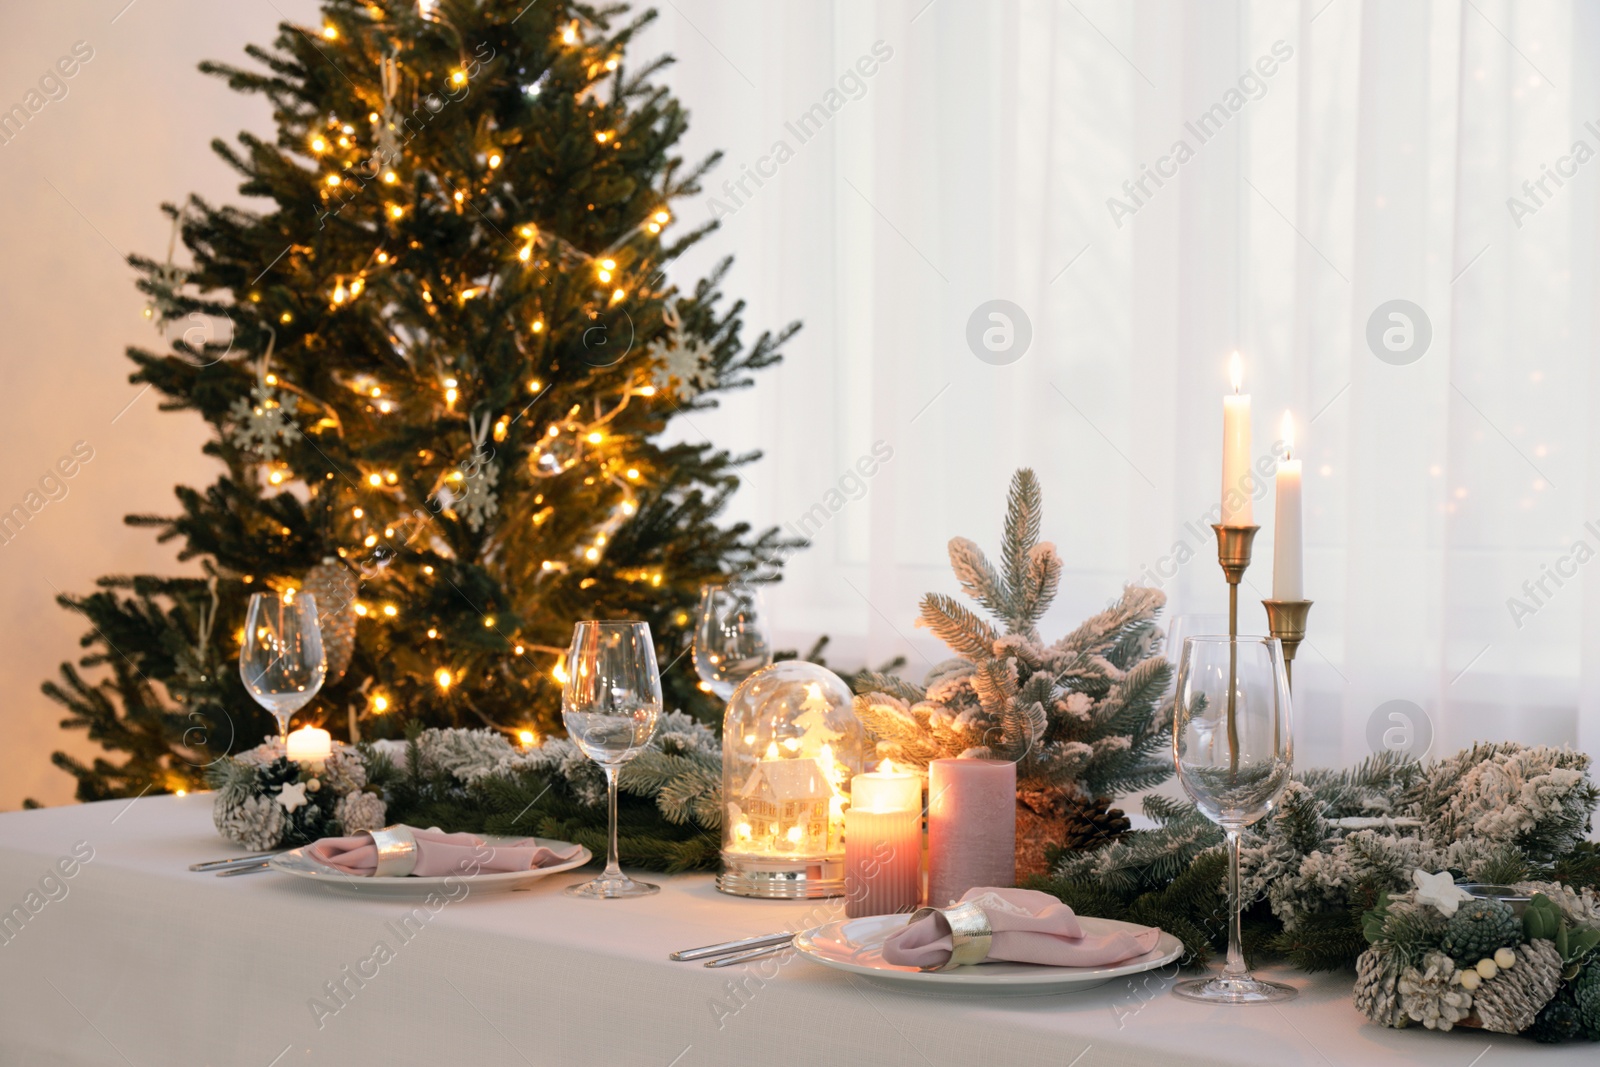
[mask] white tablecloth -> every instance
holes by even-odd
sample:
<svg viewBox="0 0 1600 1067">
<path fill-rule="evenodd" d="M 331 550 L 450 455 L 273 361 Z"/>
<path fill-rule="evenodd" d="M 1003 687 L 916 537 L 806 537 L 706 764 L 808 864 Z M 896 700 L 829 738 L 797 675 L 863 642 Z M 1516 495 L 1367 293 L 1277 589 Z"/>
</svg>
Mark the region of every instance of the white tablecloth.
<svg viewBox="0 0 1600 1067">
<path fill-rule="evenodd" d="M 667 960 L 669 951 L 832 919 L 836 903 L 747 901 L 718 894 L 707 876 L 661 877 L 662 894 L 633 901 L 591 902 L 566 898 L 559 889 L 577 878 L 561 874 L 525 893 L 469 897 L 398 930 L 414 904 L 339 895 L 274 872 L 225 879 L 186 871 L 187 864 L 230 854 L 211 827 L 209 795 L 120 801 L 0 815 L 0 909 L 36 908 L 24 922 L 13 913 L 0 936 L 0 1064 L 279 1067 L 313 1064 L 496 1065 L 599 1064 L 615 1067 L 1024 1064 L 1069 1066 L 1198 1064 L 1380 1067 L 1391 1064 L 1594 1064 L 1595 1046 L 1550 1047 L 1473 1030 L 1442 1034 L 1387 1030 L 1368 1024 L 1352 1009 L 1347 976 L 1280 975 L 1303 989 L 1301 998 L 1281 1006 L 1222 1009 L 1184 1003 L 1166 993 L 1170 980 L 1153 974 L 1066 996 L 983 999 L 916 996 L 884 989 L 795 957 L 720 971 Z"/>
</svg>

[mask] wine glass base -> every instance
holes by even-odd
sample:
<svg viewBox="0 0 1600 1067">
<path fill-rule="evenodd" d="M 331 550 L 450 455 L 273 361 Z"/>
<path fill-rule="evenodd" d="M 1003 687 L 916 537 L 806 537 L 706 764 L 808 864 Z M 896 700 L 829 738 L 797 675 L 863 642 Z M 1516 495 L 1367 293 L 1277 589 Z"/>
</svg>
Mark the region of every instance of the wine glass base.
<svg viewBox="0 0 1600 1067">
<path fill-rule="evenodd" d="M 1175 984 L 1172 988 L 1173 994 L 1184 999 L 1214 1004 L 1251 1004 L 1280 1002 L 1295 999 L 1299 992 L 1296 988 L 1280 983 L 1265 981 L 1243 975 L 1235 977 L 1221 976 L 1188 980 Z"/>
<path fill-rule="evenodd" d="M 648 896 L 659 892 L 660 887 L 654 884 L 636 881 L 625 876 L 609 877 L 603 875 L 588 882 L 568 886 L 565 890 L 566 895 L 589 899 L 621 899 Z"/>
</svg>

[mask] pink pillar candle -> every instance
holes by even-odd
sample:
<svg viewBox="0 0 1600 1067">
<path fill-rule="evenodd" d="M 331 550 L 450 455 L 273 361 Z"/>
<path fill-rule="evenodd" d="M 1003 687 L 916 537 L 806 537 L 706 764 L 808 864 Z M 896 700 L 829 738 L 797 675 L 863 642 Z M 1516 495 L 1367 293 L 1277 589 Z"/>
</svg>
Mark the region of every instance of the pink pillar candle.
<svg viewBox="0 0 1600 1067">
<path fill-rule="evenodd" d="M 886 766 L 877 771 L 852 778 L 851 807 L 845 813 L 846 916 L 850 918 L 899 913 L 916 909 L 920 899 L 922 792 L 920 779 L 909 773 L 899 773 L 886 760 Z"/>
<path fill-rule="evenodd" d="M 1013 762 L 978 759 L 941 759 L 930 762 L 929 797 L 929 907 L 947 907 L 959 900 L 967 890 L 976 886 L 1009 887 L 1015 884 L 1016 771 Z"/>
</svg>

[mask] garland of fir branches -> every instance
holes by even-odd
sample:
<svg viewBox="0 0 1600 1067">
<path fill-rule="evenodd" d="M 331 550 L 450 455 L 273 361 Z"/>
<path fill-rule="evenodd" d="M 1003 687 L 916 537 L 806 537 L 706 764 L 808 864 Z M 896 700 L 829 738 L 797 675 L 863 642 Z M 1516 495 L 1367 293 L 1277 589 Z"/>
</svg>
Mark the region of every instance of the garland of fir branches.
<svg viewBox="0 0 1600 1067">
<path fill-rule="evenodd" d="M 1300 970 L 1323 971 L 1351 967 L 1368 945 L 1362 918 L 1386 896 L 1408 890 L 1413 870 L 1448 871 L 1460 879 L 1495 884 L 1554 882 L 1576 890 L 1600 887 L 1600 847 L 1586 839 L 1600 795 L 1589 775 L 1590 757 L 1566 748 L 1501 742 L 1477 744 L 1441 760 L 1421 764 L 1384 754 L 1344 771 L 1307 770 L 1293 782 L 1271 816 L 1252 827 L 1241 856 L 1244 944 L 1247 954 L 1280 954 Z M 1222 832 L 1192 805 L 1152 794 L 1143 807 L 1156 828 L 1129 832 L 1095 850 L 1059 855 L 1050 876 L 1030 880 L 1029 886 L 1051 892 L 1081 913 L 1157 925 L 1184 940 L 1190 964 L 1201 965 L 1227 946 L 1226 860 Z"/>
</svg>

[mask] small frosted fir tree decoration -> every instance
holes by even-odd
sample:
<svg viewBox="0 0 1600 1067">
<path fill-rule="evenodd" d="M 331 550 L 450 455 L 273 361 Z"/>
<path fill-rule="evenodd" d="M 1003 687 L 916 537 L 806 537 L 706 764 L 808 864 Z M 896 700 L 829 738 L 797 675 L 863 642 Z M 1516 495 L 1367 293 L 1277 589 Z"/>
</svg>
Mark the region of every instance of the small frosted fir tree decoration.
<svg viewBox="0 0 1600 1067">
<path fill-rule="evenodd" d="M 1052 543 L 1039 541 L 1043 498 L 1034 472 L 1022 468 L 1012 478 L 999 568 L 972 541 L 958 537 L 948 543 L 953 570 L 964 591 L 994 617 L 989 622 L 953 597 L 933 592 L 923 598 L 919 624 L 933 630 L 957 655 L 933 668 L 920 688 L 893 676 L 866 672 L 857 677 L 856 714 L 879 743 L 879 755 L 925 770 L 932 759 L 959 757 L 1011 759 L 1018 765 L 1018 876 L 1043 873 L 1047 852 L 1069 840 L 1082 846 L 1102 843 L 1127 827 L 1121 812 L 1108 807 L 1115 794 L 1159 785 L 1173 770 L 1164 750 L 1170 710 L 1161 700 L 1171 678 L 1171 665 L 1158 656 L 1160 632 L 1154 620 L 1166 600 L 1160 590 L 1129 586 L 1117 602 L 1053 644 L 1044 645 L 1036 627 L 1056 594 L 1063 565 Z"/>
<path fill-rule="evenodd" d="M 809 685 L 801 712 L 794 720 L 794 725 L 801 727 L 804 732 L 800 738 L 800 755 L 809 758 L 815 758 L 825 755 L 832 743 L 842 738 L 844 734 L 831 728 L 827 721 L 830 706 L 817 685 Z"/>
</svg>

